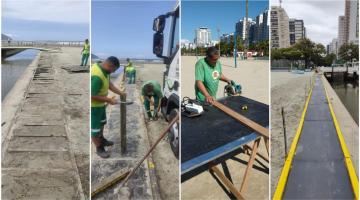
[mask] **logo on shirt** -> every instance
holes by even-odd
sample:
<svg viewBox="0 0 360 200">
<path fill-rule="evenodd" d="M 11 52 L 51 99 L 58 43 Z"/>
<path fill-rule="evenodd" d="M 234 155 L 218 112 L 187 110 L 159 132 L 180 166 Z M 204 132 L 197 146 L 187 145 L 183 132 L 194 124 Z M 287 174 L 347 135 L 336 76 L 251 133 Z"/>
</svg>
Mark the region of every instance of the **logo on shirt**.
<svg viewBox="0 0 360 200">
<path fill-rule="evenodd" d="M 219 72 L 217 71 L 213 71 L 212 76 L 214 80 L 218 79 L 219 77 Z"/>
</svg>

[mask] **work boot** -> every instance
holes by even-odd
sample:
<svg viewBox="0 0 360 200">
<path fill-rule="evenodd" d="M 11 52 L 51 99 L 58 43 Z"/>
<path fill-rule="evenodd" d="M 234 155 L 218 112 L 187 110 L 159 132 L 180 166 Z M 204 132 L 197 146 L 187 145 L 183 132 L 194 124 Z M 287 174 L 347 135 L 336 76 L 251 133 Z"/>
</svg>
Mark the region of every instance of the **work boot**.
<svg viewBox="0 0 360 200">
<path fill-rule="evenodd" d="M 97 155 L 101 157 L 102 158 L 109 158 L 110 157 L 110 153 L 106 151 L 105 151 L 104 147 L 97 147 L 96 150 Z"/>
<path fill-rule="evenodd" d="M 103 137 L 102 138 L 102 145 L 105 146 L 110 146 L 114 145 L 114 142 L 108 140 Z"/>
</svg>

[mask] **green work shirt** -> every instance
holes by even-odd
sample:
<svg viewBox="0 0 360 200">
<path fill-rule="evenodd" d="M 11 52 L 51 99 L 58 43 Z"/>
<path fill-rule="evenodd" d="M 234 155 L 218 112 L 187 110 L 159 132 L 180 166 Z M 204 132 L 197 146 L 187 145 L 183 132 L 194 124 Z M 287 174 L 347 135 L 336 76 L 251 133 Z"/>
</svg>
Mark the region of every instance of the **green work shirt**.
<svg viewBox="0 0 360 200">
<path fill-rule="evenodd" d="M 160 84 L 156 81 L 154 80 L 150 80 L 148 81 L 147 81 L 143 84 L 141 88 L 142 96 L 147 96 L 146 93 L 145 89 L 145 85 L 149 84 L 149 83 L 153 85 L 154 91 L 153 90 L 153 95 L 150 96 L 157 96 L 159 99 L 163 97 L 163 96 Z"/>
<path fill-rule="evenodd" d="M 97 96 L 99 94 L 100 90 L 102 87 L 103 82 L 102 82 L 101 78 L 100 78 L 97 76 L 91 76 L 91 96 Z M 105 74 L 103 75 L 108 75 L 109 73 L 104 70 L 101 66 L 101 64 L 99 64 L 101 71 Z"/>
<path fill-rule="evenodd" d="M 203 59 L 198 60 L 195 66 L 195 80 L 198 81 L 202 81 L 209 95 L 215 98 L 217 93 L 219 82 L 222 72 L 222 68 L 220 62 L 218 61 L 215 66 L 212 66 L 206 62 L 205 58 L 201 58 Z M 196 99 L 200 100 L 201 101 L 205 101 L 205 97 L 195 83 L 195 91 Z"/>
</svg>

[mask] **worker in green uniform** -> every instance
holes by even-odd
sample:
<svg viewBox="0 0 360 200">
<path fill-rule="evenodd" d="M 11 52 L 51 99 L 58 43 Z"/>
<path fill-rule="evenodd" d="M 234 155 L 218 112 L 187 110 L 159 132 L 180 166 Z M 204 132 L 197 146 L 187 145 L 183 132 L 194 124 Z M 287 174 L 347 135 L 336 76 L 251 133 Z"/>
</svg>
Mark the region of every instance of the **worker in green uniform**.
<svg viewBox="0 0 360 200">
<path fill-rule="evenodd" d="M 117 103 L 115 99 L 107 97 L 109 90 L 119 95 L 123 94 L 120 90 L 113 85 L 110 80 L 110 74 L 116 71 L 119 67 L 119 60 L 115 57 L 111 56 L 102 63 L 96 63 L 92 65 L 91 70 L 91 135 L 92 141 L 96 147 L 96 152 L 100 157 L 104 158 L 108 158 L 110 155 L 105 149 L 104 147 L 113 145 L 114 143 L 104 138 L 103 134 L 104 126 L 107 122 L 106 115 L 106 104 L 110 104 L 113 105 Z"/>
<path fill-rule="evenodd" d="M 159 104 L 160 100 L 163 96 L 160 85 L 157 81 L 153 80 L 149 80 L 142 85 L 141 90 L 142 95 L 144 98 L 144 105 L 148 118 L 151 119 L 157 120 L 158 116 Z M 150 103 L 152 102 L 151 98 L 153 98 L 154 109 L 154 113 L 151 113 L 150 107 Z"/>
<path fill-rule="evenodd" d="M 219 55 L 219 51 L 214 47 L 209 47 L 206 52 L 206 57 L 198 60 L 195 66 L 195 91 L 196 99 L 202 102 L 206 102 L 212 104 L 216 98 L 216 95 L 218 90 L 219 80 L 229 83 L 227 84 L 232 84 L 233 82 L 225 76 L 222 72 L 222 68 L 221 64 L 218 60 L 220 56 Z"/>
<path fill-rule="evenodd" d="M 128 78 L 128 84 L 135 84 L 136 76 L 136 70 L 129 58 L 127 58 L 127 61 L 128 63 L 125 68 L 126 77 Z"/>
<path fill-rule="evenodd" d="M 80 67 L 81 66 L 86 66 L 87 64 L 90 53 L 90 46 L 88 38 L 87 40 L 86 38 L 83 49 L 82 50 L 82 58 Z"/>
</svg>

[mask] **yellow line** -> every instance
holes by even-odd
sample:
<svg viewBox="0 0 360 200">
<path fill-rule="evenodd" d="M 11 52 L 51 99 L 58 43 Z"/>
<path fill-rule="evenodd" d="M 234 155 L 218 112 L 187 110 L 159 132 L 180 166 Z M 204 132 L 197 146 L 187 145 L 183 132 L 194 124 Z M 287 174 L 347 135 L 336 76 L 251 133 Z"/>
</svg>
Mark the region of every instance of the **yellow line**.
<svg viewBox="0 0 360 200">
<path fill-rule="evenodd" d="M 290 169 L 291 169 L 292 162 L 295 155 L 297 146 L 302 130 L 305 118 L 308 105 L 312 94 L 312 90 L 314 85 L 314 83 L 312 82 L 309 94 L 304 107 L 300 120 L 295 136 L 292 143 L 286 160 L 279 179 L 273 198 L 273 200 L 278 200 L 282 199 L 283 194 L 287 181 Z"/>
<path fill-rule="evenodd" d="M 358 183 L 358 179 L 353 165 L 349 151 L 346 144 L 341 130 L 337 119 L 331 104 L 327 91 L 324 84 L 323 84 L 330 111 L 331 114 L 333 119 L 334 124 L 342 150 L 344 155 L 345 161 L 345 165 L 347 169 L 352 187 L 355 198 L 356 199 L 360 198 L 359 197 Z"/>
</svg>

